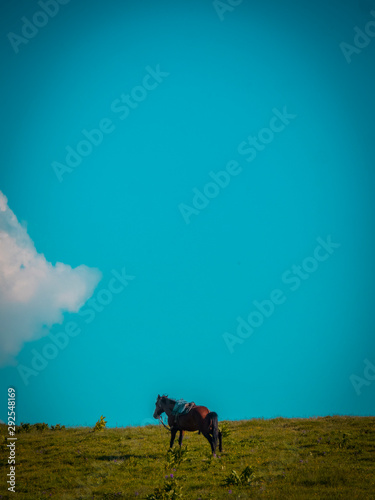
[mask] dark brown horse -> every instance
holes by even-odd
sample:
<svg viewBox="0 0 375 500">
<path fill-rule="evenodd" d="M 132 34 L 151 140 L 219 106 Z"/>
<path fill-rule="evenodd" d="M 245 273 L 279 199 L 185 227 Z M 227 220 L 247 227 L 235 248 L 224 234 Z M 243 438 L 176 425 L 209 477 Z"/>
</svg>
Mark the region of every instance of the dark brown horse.
<svg viewBox="0 0 375 500">
<path fill-rule="evenodd" d="M 214 412 L 210 412 L 205 406 L 193 406 L 191 410 L 186 414 L 176 416 L 172 414 L 176 401 L 165 396 L 158 395 L 155 411 L 153 417 L 161 420 L 161 415 L 164 411 L 167 415 L 171 433 L 170 448 L 172 448 L 175 438 L 177 432 L 180 431 L 179 444 L 181 447 L 183 438 L 184 431 L 198 431 L 203 434 L 210 443 L 212 452 L 215 456 L 216 447 L 218 442 L 220 453 L 222 450 L 222 436 L 218 426 L 218 415 Z"/>
</svg>

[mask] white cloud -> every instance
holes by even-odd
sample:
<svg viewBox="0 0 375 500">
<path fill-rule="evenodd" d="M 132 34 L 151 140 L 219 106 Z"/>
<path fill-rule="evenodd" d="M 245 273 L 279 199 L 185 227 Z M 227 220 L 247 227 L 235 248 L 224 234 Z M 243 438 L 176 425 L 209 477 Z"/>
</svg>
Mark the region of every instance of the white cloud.
<svg viewBox="0 0 375 500">
<path fill-rule="evenodd" d="M 63 312 L 77 312 L 90 297 L 101 278 L 100 270 L 81 265 L 75 268 L 59 262 L 54 266 L 45 259 L 44 255 L 37 252 L 33 243 L 26 230 L 19 222 L 7 203 L 7 199 L 0 190 L 0 365 L 14 362 L 13 358 L 21 349 L 25 341 L 35 340 L 49 333 L 51 325 L 63 322 Z"/>
</svg>

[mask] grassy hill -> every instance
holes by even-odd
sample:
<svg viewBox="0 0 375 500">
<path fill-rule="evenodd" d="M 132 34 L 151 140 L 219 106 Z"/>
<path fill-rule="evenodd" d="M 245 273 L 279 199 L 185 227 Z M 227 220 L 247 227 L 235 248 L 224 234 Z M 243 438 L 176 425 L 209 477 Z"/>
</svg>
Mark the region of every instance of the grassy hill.
<svg viewBox="0 0 375 500">
<path fill-rule="evenodd" d="M 220 423 L 224 431 L 223 452 L 212 458 L 208 443 L 203 436 L 193 433 L 186 433 L 182 453 L 167 453 L 169 445 L 169 433 L 161 426 L 134 427 L 107 429 L 95 432 L 89 428 L 50 429 L 38 430 L 34 427 L 17 434 L 16 455 L 16 499 L 120 499 L 149 498 L 218 499 L 312 499 L 375 499 L 375 417 L 324 417 L 326 418 L 254 420 Z M 0 494 L 1 499 L 12 498 L 13 493 L 7 492 L 6 475 L 9 471 L 6 426 L 0 425 L 2 452 Z"/>
</svg>

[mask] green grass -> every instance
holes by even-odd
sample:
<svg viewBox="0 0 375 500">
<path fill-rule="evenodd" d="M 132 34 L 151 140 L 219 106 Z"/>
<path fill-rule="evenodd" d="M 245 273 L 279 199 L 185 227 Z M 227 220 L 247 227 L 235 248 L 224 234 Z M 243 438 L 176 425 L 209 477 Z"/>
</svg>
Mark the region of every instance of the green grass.
<svg viewBox="0 0 375 500">
<path fill-rule="evenodd" d="M 226 423 L 230 433 L 223 441 L 224 452 L 212 459 L 208 442 L 198 433 L 186 433 L 183 448 L 188 447 L 178 465 L 176 457 L 168 455 L 169 433 L 161 426 L 110 428 L 95 432 L 89 428 L 70 428 L 58 430 L 32 430 L 17 434 L 16 457 L 16 499 L 124 499 L 145 498 L 157 488 L 163 490 L 168 483 L 171 490 L 176 486 L 182 495 L 168 498 L 199 499 L 239 498 L 244 499 L 368 499 L 375 498 L 375 417 L 327 417 L 306 419 L 288 419 L 280 418 L 269 420 L 256 419 Z M 0 440 L 2 449 L 0 498 L 14 498 L 6 490 L 6 475 L 9 471 L 7 460 L 7 427 L 0 425 Z M 174 478 L 164 479 L 172 473 Z"/>
</svg>

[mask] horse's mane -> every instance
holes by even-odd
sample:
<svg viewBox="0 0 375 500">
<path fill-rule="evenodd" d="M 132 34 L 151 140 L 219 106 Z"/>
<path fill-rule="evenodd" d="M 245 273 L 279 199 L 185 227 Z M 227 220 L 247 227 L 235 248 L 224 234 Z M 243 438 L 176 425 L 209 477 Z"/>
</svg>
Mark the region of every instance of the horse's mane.
<svg viewBox="0 0 375 500">
<path fill-rule="evenodd" d="M 173 399 L 169 397 L 168 396 L 167 394 L 163 394 L 162 397 L 163 398 L 165 398 L 171 401 L 175 402 L 178 400 L 174 399 Z"/>
</svg>

